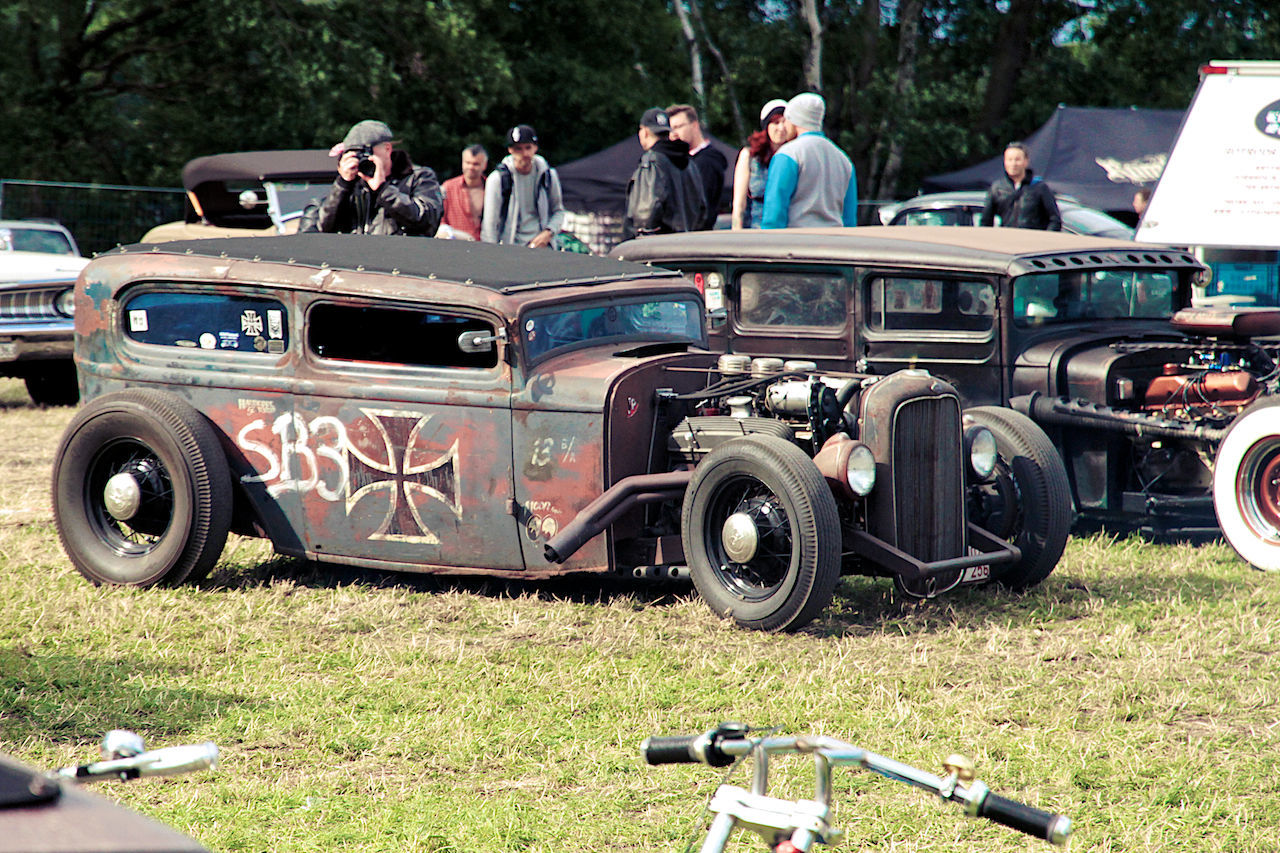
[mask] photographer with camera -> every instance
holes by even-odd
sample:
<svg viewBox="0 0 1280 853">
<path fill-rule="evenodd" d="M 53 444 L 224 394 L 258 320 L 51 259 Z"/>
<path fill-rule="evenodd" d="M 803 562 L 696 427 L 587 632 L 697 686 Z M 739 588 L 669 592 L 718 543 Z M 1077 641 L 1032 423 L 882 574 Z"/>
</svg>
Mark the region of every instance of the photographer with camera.
<svg viewBox="0 0 1280 853">
<path fill-rule="evenodd" d="M 342 142 L 331 150 L 331 156 L 340 156 L 337 168 L 338 175 L 328 195 L 319 208 L 315 228 L 323 232 L 385 235 L 434 236 L 442 216 L 443 200 L 437 176 L 431 168 L 414 165 L 406 152 L 394 149 L 393 136 L 385 122 L 365 120 L 353 126 Z"/>
</svg>

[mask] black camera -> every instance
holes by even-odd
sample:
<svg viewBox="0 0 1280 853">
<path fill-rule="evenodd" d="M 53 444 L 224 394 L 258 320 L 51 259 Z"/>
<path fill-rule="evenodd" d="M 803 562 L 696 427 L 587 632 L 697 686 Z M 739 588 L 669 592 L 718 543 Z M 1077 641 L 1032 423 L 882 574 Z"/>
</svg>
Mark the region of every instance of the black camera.
<svg viewBox="0 0 1280 853">
<path fill-rule="evenodd" d="M 358 146 L 347 149 L 347 151 L 356 153 L 358 160 L 358 164 L 357 168 L 358 172 L 366 177 L 373 177 L 376 172 L 376 165 L 372 158 L 372 148 L 369 146 Z"/>
</svg>

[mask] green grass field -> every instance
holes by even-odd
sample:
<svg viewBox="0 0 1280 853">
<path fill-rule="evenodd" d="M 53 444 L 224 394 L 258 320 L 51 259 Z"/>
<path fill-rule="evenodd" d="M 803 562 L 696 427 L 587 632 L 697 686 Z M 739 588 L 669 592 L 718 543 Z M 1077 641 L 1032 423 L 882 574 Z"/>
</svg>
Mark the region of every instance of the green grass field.
<svg viewBox="0 0 1280 853">
<path fill-rule="evenodd" d="M 664 589 L 587 580 L 522 585 L 372 574 L 277 559 L 258 541 L 233 538 L 215 575 L 196 588 L 142 591 L 93 587 L 74 572 L 60 549 L 48 504 L 50 462 L 70 409 L 31 409 L 19 384 L 0 381 L 0 749 L 43 767 L 90 760 L 105 729 L 131 726 L 154 747 L 213 739 L 223 750 L 219 772 L 98 786 L 97 790 L 191 834 L 214 851 L 680 851 L 697 832 L 722 771 L 702 767 L 645 767 L 636 747 L 644 735 L 704 729 L 723 719 L 831 735 L 936 772 L 948 752 L 966 752 L 993 790 L 1073 817 L 1073 849 L 1095 851 L 1263 851 L 1280 849 L 1280 578 L 1248 569 L 1226 546 L 1156 546 L 1136 540 L 1075 539 L 1054 575 L 1026 595 L 976 589 L 922 604 L 899 600 L 890 582 L 856 578 L 842 583 L 834 609 L 801 634 L 784 636 L 745 633 L 713 617 L 686 588 Z M 849 832 L 843 851 L 993 851 L 1053 849 L 869 773 L 849 770 L 837 778 L 835 823 Z M 808 763 L 779 764 L 781 792 L 803 793 L 810 774 Z"/>
</svg>

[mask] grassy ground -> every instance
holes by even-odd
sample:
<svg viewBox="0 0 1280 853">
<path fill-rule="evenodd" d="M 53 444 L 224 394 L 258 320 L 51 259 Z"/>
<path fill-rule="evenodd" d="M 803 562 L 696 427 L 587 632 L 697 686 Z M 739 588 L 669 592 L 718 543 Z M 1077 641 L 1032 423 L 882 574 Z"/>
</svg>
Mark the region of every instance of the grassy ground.
<svg viewBox="0 0 1280 853">
<path fill-rule="evenodd" d="M 214 577 L 197 588 L 144 591 L 95 588 L 76 575 L 60 550 L 48 507 L 48 469 L 69 409 L 31 409 L 17 384 L 0 386 L 0 749 L 42 766 L 88 761 L 103 730 L 133 726 L 155 746 L 213 739 L 224 751 L 221 771 L 98 789 L 195 836 L 214 851 L 528 851 L 681 850 L 698 829 L 720 772 L 700 767 L 646 768 L 635 749 L 645 734 L 701 730 L 724 718 L 832 735 L 931 770 L 951 751 L 968 752 L 994 790 L 1070 815 L 1077 826 L 1074 850 L 1275 851 L 1280 814 L 1280 579 L 1251 571 L 1224 546 L 1163 546 L 1097 537 L 1072 541 L 1062 564 L 1044 585 L 1024 595 L 973 590 L 922 605 L 896 599 L 888 582 L 851 578 L 828 616 L 794 637 L 744 633 L 716 619 L 687 591 L 576 581 L 523 586 L 330 570 L 275 558 L 257 541 L 233 539 Z M 848 771 L 837 779 L 836 823 L 850 831 L 845 850 L 1000 851 L 1049 848 L 870 774 Z M 780 778 L 798 795 L 809 768 L 798 763 Z"/>
</svg>

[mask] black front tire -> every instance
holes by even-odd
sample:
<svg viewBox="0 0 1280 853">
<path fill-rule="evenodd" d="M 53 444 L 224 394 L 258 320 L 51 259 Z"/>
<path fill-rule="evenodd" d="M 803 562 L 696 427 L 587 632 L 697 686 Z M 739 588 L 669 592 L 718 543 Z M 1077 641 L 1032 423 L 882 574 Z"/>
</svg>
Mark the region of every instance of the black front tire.
<svg viewBox="0 0 1280 853">
<path fill-rule="evenodd" d="M 69 360 L 62 361 L 52 361 L 29 368 L 24 376 L 24 381 L 28 395 L 37 406 L 75 406 L 79 400 L 79 392 L 77 372 L 73 361 Z"/>
<path fill-rule="evenodd" d="M 1022 559 L 993 573 L 994 580 L 1012 589 L 1025 589 L 1042 582 L 1053 571 L 1064 551 L 1072 521 L 1072 508 L 1068 476 L 1059 453 L 1042 429 L 1029 418 L 1011 409 L 996 407 L 974 407 L 964 413 L 990 430 L 995 438 L 999 459 L 991 482 L 980 487 L 979 513 L 972 520 L 985 530 L 1016 545 L 1022 552 Z"/>
<path fill-rule="evenodd" d="M 174 586 L 204 577 L 220 557 L 231 521 L 232 491 L 227 463 L 213 426 L 190 405 L 171 394 L 147 390 L 125 390 L 94 399 L 76 414 L 63 435 L 53 470 L 54 517 L 63 547 L 77 569 L 95 583 L 148 587 L 158 584 Z"/>
<path fill-rule="evenodd" d="M 810 458 L 796 446 L 775 436 L 751 435 L 722 444 L 699 464 L 685 495 L 681 520 L 685 553 L 696 588 L 713 611 L 753 630 L 794 631 L 809 623 L 831 602 L 840 572 L 841 534 L 837 507 L 830 489 Z"/>
</svg>

